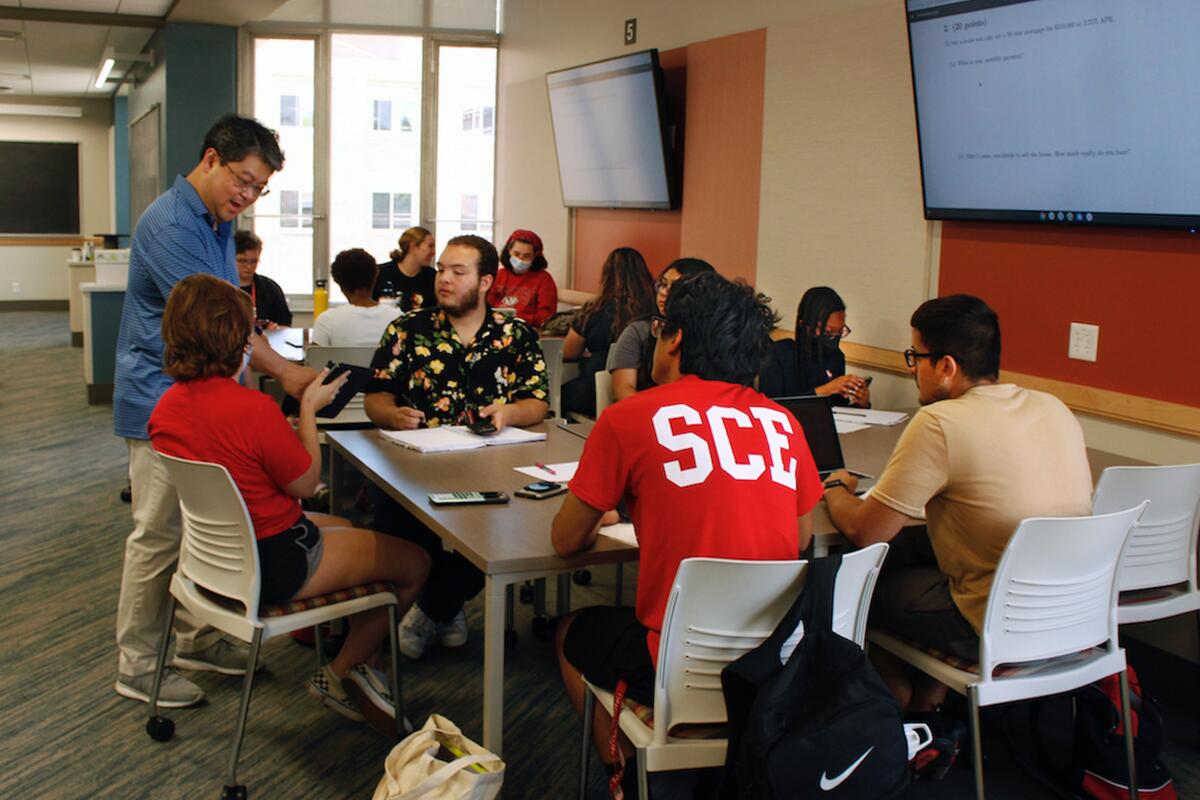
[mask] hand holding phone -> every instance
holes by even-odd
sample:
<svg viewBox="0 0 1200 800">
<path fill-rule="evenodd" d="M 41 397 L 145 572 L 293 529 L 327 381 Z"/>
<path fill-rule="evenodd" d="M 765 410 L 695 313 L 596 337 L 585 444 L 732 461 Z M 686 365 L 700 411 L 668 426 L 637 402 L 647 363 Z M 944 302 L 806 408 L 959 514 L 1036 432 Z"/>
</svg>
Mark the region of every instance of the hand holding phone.
<svg viewBox="0 0 1200 800">
<path fill-rule="evenodd" d="M 481 436 L 489 436 L 497 433 L 498 429 L 492 420 L 486 417 L 480 416 L 478 410 L 473 409 L 469 409 L 467 427 L 474 433 Z"/>
</svg>

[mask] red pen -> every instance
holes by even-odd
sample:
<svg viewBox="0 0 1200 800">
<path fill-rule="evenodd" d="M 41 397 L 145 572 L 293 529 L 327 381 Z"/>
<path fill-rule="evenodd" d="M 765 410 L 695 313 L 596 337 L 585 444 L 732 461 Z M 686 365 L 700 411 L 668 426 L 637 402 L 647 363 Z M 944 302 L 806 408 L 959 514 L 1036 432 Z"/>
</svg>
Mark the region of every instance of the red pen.
<svg viewBox="0 0 1200 800">
<path fill-rule="evenodd" d="M 555 471 L 555 470 L 544 464 L 539 462 L 535 462 L 536 467 L 543 470 L 549 474 L 554 475 L 558 474 Z"/>
</svg>

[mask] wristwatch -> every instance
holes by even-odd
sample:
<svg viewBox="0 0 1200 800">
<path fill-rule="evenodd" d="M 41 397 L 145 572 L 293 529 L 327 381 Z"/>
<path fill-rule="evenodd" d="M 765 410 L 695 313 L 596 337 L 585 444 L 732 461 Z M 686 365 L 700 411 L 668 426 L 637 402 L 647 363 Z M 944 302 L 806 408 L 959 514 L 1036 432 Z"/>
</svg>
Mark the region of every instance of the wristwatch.
<svg viewBox="0 0 1200 800">
<path fill-rule="evenodd" d="M 827 491 L 830 489 L 837 487 L 848 488 L 842 480 L 838 479 L 834 479 L 823 484 L 824 489 Z"/>
</svg>

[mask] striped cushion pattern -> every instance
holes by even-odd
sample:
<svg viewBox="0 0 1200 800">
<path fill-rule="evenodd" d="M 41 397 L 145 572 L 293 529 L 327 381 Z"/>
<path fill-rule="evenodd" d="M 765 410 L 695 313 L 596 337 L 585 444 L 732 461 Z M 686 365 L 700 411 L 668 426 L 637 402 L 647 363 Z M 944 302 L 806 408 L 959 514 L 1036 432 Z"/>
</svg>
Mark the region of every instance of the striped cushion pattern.
<svg viewBox="0 0 1200 800">
<path fill-rule="evenodd" d="M 394 593 L 396 588 L 389 582 L 374 582 L 368 584 L 342 589 L 327 594 L 301 599 L 292 600 L 284 604 L 269 606 L 265 606 L 260 609 L 260 617 L 266 618 L 284 616 L 312 609 L 319 608 L 379 593 L 389 592 Z"/>
</svg>

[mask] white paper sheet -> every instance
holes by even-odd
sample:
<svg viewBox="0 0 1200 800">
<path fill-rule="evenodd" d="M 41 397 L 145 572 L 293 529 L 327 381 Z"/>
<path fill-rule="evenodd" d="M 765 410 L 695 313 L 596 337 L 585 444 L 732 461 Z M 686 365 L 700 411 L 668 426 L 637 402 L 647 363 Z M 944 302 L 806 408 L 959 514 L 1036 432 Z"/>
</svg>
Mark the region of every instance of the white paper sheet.
<svg viewBox="0 0 1200 800">
<path fill-rule="evenodd" d="M 891 426 L 898 424 L 907 418 L 908 414 L 904 412 L 887 411 L 872 409 L 864 409 L 839 407 L 834 409 L 835 420 L 845 419 L 852 422 L 870 425 Z"/>
<path fill-rule="evenodd" d="M 872 427 L 868 424 L 855 422 L 848 419 L 843 419 L 835 416 L 835 429 L 838 434 L 847 434 L 866 429 Z"/>
<path fill-rule="evenodd" d="M 552 482 L 568 482 L 574 477 L 578 464 L 577 462 L 565 462 L 546 464 L 544 468 L 536 466 L 529 466 L 515 467 L 514 469 L 537 480 Z"/>
<path fill-rule="evenodd" d="M 638 545 L 634 530 L 634 526 L 630 523 L 619 523 L 614 525 L 601 527 L 599 530 L 599 535 L 608 537 L 630 546 L 637 547 Z"/>
</svg>

